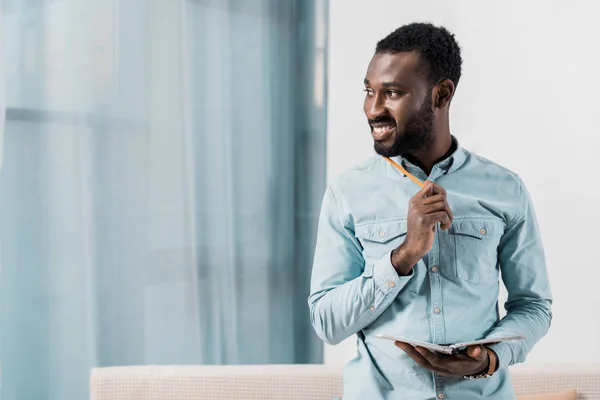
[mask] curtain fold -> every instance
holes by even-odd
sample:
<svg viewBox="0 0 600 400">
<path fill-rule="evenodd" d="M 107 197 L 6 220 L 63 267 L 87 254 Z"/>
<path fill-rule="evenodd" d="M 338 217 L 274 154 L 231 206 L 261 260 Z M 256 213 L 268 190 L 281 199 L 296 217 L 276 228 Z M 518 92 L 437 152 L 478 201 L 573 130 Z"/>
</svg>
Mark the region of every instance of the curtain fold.
<svg viewBox="0 0 600 400">
<path fill-rule="evenodd" d="M 325 135 L 326 1 L 218 0 L 53 0 L 1 0 L 2 48 L 7 80 L 4 166 L 0 176 L 0 330 L 1 394 L 3 400 L 29 398 L 62 399 L 86 398 L 88 373 L 93 366 L 149 364 L 234 364 L 322 362 L 322 346 L 311 330 L 306 302 L 319 205 L 325 182 Z"/>
</svg>

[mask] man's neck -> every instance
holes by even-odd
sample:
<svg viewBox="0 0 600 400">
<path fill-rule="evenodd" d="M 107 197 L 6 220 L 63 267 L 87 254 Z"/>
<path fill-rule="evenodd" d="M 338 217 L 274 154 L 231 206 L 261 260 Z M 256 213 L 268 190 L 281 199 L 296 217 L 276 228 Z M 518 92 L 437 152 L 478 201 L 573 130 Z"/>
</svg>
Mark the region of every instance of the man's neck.
<svg viewBox="0 0 600 400">
<path fill-rule="evenodd" d="M 456 145 L 449 132 L 447 134 L 437 135 L 433 144 L 427 149 L 409 154 L 404 155 L 410 162 L 418 166 L 429 176 L 434 165 L 451 155 L 456 149 Z"/>
</svg>

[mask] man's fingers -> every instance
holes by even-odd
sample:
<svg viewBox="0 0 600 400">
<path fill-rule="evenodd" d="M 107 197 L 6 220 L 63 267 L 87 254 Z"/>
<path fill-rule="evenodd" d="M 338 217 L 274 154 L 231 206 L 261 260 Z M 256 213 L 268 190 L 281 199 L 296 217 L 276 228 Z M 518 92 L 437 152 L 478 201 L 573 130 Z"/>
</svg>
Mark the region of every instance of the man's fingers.
<svg viewBox="0 0 600 400">
<path fill-rule="evenodd" d="M 434 213 L 428 214 L 425 215 L 425 219 L 428 224 L 432 224 L 433 225 L 440 222 L 443 229 L 447 229 L 451 225 L 452 221 L 450 217 L 446 211 L 439 211 Z"/>
<path fill-rule="evenodd" d="M 487 362 L 488 353 L 483 346 L 469 346 L 466 351 L 456 355 L 450 356 L 441 356 L 424 348 L 418 346 L 414 347 L 406 343 L 396 341 L 395 345 L 405 351 L 409 357 L 415 361 L 420 366 L 444 376 L 458 376 L 469 375 L 482 370 L 482 366 Z"/>
<path fill-rule="evenodd" d="M 420 200 L 420 204 L 424 205 L 428 205 L 440 202 L 446 200 L 446 196 L 443 194 L 437 194 L 424 198 L 421 202 Z"/>
<path fill-rule="evenodd" d="M 453 214 L 448 204 L 445 191 L 437 193 L 423 199 L 413 198 L 413 207 L 417 207 L 422 214 L 432 214 L 439 211 L 445 211 L 448 215 L 450 221 L 449 222 L 443 218 L 434 222 L 435 223 L 441 222 L 441 230 L 446 230 L 450 228 L 453 218 Z M 443 188 L 442 188 L 430 182 L 428 188 L 433 191 L 436 187 L 443 191 Z"/>
<path fill-rule="evenodd" d="M 433 185 L 433 183 L 429 181 L 426 181 L 424 187 L 412 198 L 416 200 L 416 199 L 421 200 L 432 195 L 432 189 L 431 185 Z"/>
<path fill-rule="evenodd" d="M 418 346 L 413 349 L 423 358 L 423 360 L 431 366 L 430 369 L 436 372 L 441 375 L 447 376 L 451 375 L 450 369 L 448 363 L 451 359 L 447 358 L 443 358 L 424 348 Z"/>
<path fill-rule="evenodd" d="M 437 194 L 441 194 L 446 195 L 446 191 L 440 186 L 430 181 L 426 181 L 424 186 L 415 196 L 415 198 L 420 199 L 422 199 L 433 196 Z"/>
<path fill-rule="evenodd" d="M 440 211 L 445 211 L 448 215 L 451 223 L 453 219 L 453 214 L 448 204 L 445 200 L 443 200 L 435 203 L 422 206 L 422 210 L 424 214 L 431 214 Z"/>
<path fill-rule="evenodd" d="M 422 210 L 424 214 L 428 214 L 439 211 L 445 210 L 446 206 L 446 204 L 443 200 L 430 204 L 424 205 L 422 206 Z"/>
<path fill-rule="evenodd" d="M 419 365 L 424 368 L 435 371 L 437 370 L 418 352 L 416 350 L 413 346 L 405 343 L 399 342 L 395 342 L 396 346 L 400 348 L 407 353 L 407 355 L 415 361 Z"/>
<path fill-rule="evenodd" d="M 429 362 L 411 345 L 401 342 L 396 341 L 395 345 L 407 353 L 408 356 L 415 361 L 418 365 L 422 367 L 441 374 L 447 374 L 447 371 L 438 368 L 434 366 Z"/>
<path fill-rule="evenodd" d="M 443 203 L 445 204 L 443 211 L 448 215 L 448 221 L 442 221 L 441 225 L 441 229 L 444 230 L 445 230 L 449 229 L 452 223 L 453 219 L 453 214 L 447 202 Z"/>
<path fill-rule="evenodd" d="M 448 216 L 449 220 L 442 216 L 432 223 L 441 223 L 441 228 L 444 230 L 448 229 L 451 225 L 453 218 L 453 214 L 448 204 L 446 196 L 447 195 L 445 189 L 434 183 L 427 181 L 426 186 L 417 193 L 411 200 L 411 207 L 417 207 L 424 214 L 432 214 L 439 211 L 445 211 Z"/>
<path fill-rule="evenodd" d="M 443 358 L 437 355 L 425 348 L 420 347 L 416 347 L 415 350 L 430 364 L 434 367 L 443 370 L 447 370 L 447 362 L 450 358 Z"/>
<path fill-rule="evenodd" d="M 430 195 L 441 194 L 446 195 L 446 190 L 440 186 L 432 182 L 430 182 Z"/>
</svg>

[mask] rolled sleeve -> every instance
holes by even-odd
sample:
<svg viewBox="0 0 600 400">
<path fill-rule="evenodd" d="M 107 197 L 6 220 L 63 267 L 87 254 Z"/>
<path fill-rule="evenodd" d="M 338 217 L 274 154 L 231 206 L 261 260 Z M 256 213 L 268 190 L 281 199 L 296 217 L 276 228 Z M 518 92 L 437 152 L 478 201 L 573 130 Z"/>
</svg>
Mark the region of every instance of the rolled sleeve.
<svg viewBox="0 0 600 400">
<path fill-rule="evenodd" d="M 311 293 L 308 297 L 312 324 L 317 334 L 327 343 L 335 344 L 360 331 L 377 319 L 394 300 L 399 293 L 410 280 L 413 275 L 400 277 L 391 264 L 391 251 L 387 252 L 382 258 L 373 262 L 366 262 L 362 255 L 359 242 L 345 222 L 343 208 L 336 200 L 331 187 L 325 195 L 320 219 L 311 282 Z"/>
<path fill-rule="evenodd" d="M 409 282 L 413 275 L 413 271 L 411 270 L 410 274 L 406 276 L 399 276 L 391 262 L 391 251 L 388 253 L 372 266 L 372 276 L 378 289 L 385 295 L 394 290 L 400 290 Z"/>
<path fill-rule="evenodd" d="M 547 332 L 550 326 L 552 318 L 551 304 L 552 298 L 545 260 L 542 242 L 534 210 L 529 196 L 523 184 L 519 180 L 519 208 L 513 221 L 508 227 L 501 241 L 499 249 L 499 261 L 502 272 L 502 278 L 508 293 L 508 300 L 505 306 L 508 314 L 489 332 L 488 337 L 498 337 L 520 335 L 526 336 L 524 340 L 508 341 L 490 346 L 498 355 L 501 369 L 524 361 L 533 347 Z"/>
<path fill-rule="evenodd" d="M 498 369 L 500 369 L 512 365 L 513 363 L 512 351 L 510 345 L 506 342 L 501 342 L 488 347 L 495 352 L 498 358 Z"/>
</svg>

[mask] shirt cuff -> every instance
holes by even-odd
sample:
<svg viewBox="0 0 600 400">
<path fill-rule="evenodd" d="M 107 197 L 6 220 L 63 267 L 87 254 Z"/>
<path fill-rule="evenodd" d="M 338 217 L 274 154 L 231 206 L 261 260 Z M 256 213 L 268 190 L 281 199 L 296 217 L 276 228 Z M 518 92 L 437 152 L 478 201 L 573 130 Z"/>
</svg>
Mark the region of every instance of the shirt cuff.
<svg viewBox="0 0 600 400">
<path fill-rule="evenodd" d="M 373 265 L 372 276 L 378 288 L 385 295 L 395 290 L 398 291 L 402 289 L 410 280 L 414 274 L 412 270 L 408 276 L 399 276 L 397 272 L 394 268 L 391 262 L 391 251 Z"/>
<path fill-rule="evenodd" d="M 488 347 L 495 352 L 498 358 L 498 365 L 497 370 L 500 370 L 502 368 L 506 368 L 512 365 L 512 351 L 509 343 L 505 342 L 500 342 L 502 343 L 498 343 L 488 346 Z"/>
</svg>

